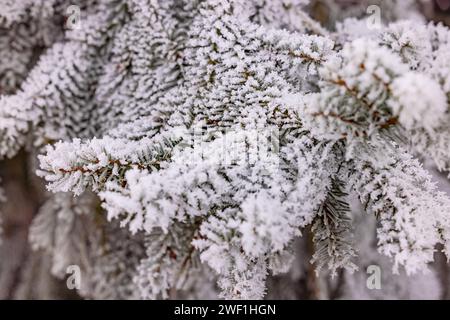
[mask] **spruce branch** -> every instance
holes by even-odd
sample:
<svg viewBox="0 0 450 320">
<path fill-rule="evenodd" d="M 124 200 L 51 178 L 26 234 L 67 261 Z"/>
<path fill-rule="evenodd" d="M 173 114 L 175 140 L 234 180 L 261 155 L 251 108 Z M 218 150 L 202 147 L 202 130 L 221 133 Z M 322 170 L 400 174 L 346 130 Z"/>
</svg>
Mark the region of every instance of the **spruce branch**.
<svg viewBox="0 0 450 320">
<path fill-rule="evenodd" d="M 316 272 L 318 273 L 325 267 L 329 269 L 333 278 L 336 274 L 338 268 L 344 268 L 352 272 L 358 269 L 356 265 L 351 261 L 356 255 L 351 239 L 352 229 L 351 220 L 349 216 L 350 210 L 349 204 L 346 202 L 345 183 L 337 178 L 333 178 L 330 189 L 329 189 L 325 200 L 320 207 L 311 227 L 311 231 L 313 234 L 313 241 L 315 245 L 315 251 L 311 263 L 317 264 Z"/>
<path fill-rule="evenodd" d="M 101 139 L 94 139 L 86 143 L 76 140 L 71 143 L 61 142 L 52 147 L 48 147 L 46 156 L 40 156 L 41 164 L 41 170 L 38 171 L 38 175 L 45 176 L 50 183 L 49 188 L 54 191 L 60 191 L 64 192 L 71 191 L 78 195 L 82 193 L 88 187 L 95 191 L 101 191 L 108 182 L 115 181 L 122 187 L 126 187 L 125 172 L 135 169 L 152 171 L 158 170 L 163 162 L 170 160 L 173 149 L 181 140 L 163 140 L 160 144 L 147 138 L 136 141 L 121 140 L 105 137 Z M 57 164 L 51 161 L 57 157 L 61 159 Z"/>
</svg>

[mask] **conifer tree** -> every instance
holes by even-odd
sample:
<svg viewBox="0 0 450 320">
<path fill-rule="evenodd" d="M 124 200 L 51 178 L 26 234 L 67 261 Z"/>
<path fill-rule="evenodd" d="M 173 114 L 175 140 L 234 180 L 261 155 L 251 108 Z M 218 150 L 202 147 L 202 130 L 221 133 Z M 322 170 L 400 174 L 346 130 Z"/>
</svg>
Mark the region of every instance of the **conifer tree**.
<svg viewBox="0 0 450 320">
<path fill-rule="evenodd" d="M 319 280 L 340 278 L 344 269 L 350 280 L 345 285 L 348 291 L 360 281 L 352 275 L 368 255 L 355 240 L 365 229 L 383 257 L 383 266 L 390 264 L 394 273 L 416 274 L 428 269 L 438 249 L 450 254 L 450 198 L 437 185 L 422 162 L 431 160 L 442 173 L 450 171 L 450 68 L 449 64 L 450 30 L 441 24 L 425 23 L 413 1 L 380 2 L 383 21 L 374 27 L 365 15 L 365 1 L 348 11 L 339 7 L 338 1 L 325 1 L 335 10 L 337 22 L 320 24 L 312 12 L 318 1 L 296 0 L 115 0 L 79 1 L 80 21 L 76 28 L 60 27 L 68 18 L 66 8 L 74 4 L 64 0 L 29 0 L 21 2 L 1 0 L 0 27 L 0 50 L 6 59 L 0 63 L 0 158 L 13 158 L 22 149 L 36 159 L 33 169 L 45 182 L 49 193 L 30 227 L 29 238 L 33 249 L 45 251 L 52 264 L 51 273 L 63 279 L 68 265 L 80 266 L 84 278 L 79 292 L 83 297 L 118 299 L 218 296 L 229 299 L 262 299 L 268 294 L 267 280 L 275 275 L 288 272 L 298 259 L 298 240 L 311 237 L 313 252 L 300 258 L 314 265 Z"/>
</svg>

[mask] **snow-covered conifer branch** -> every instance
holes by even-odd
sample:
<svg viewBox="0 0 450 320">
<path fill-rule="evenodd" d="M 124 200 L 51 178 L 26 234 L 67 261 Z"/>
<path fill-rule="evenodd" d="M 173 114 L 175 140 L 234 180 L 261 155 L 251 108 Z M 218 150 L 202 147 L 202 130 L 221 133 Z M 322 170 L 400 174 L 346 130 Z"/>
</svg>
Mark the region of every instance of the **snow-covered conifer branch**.
<svg viewBox="0 0 450 320">
<path fill-rule="evenodd" d="M 435 124 L 433 132 L 422 129 L 414 130 L 411 134 L 411 145 L 414 150 L 424 156 L 429 156 L 433 159 L 440 170 L 450 171 L 450 163 L 448 150 L 450 129 L 448 125 L 450 100 L 450 69 L 444 60 L 448 60 L 448 53 L 450 49 L 450 33 L 447 27 L 431 23 L 416 25 L 408 21 L 391 24 L 381 36 L 381 43 L 400 55 L 405 62 L 409 64 L 411 68 L 423 74 L 426 79 L 433 79 L 433 81 L 428 80 L 417 89 L 417 84 L 414 84 L 416 94 L 403 94 L 404 99 L 421 99 L 434 96 L 434 104 L 441 107 L 443 111 L 439 112 L 440 116 L 429 120 Z M 422 111 L 428 115 L 423 117 L 432 116 L 426 111 Z M 440 86 L 442 93 L 438 89 L 436 83 Z"/>
<path fill-rule="evenodd" d="M 449 131 L 450 71 L 448 65 L 450 33 L 446 26 L 397 21 L 396 17 L 418 16 L 412 2 L 391 1 L 377 31 L 369 30 L 364 16 L 368 1 L 350 6 L 348 13 L 332 0 L 326 1 L 339 17 L 354 16 L 327 30 L 309 15 L 317 1 L 297 0 L 98 0 L 88 4 L 80 2 L 83 22 L 76 30 L 55 29 L 55 35 L 28 30 L 17 37 L 22 41 L 12 73 L 4 63 L 0 64 L 0 157 L 13 157 L 22 147 L 39 155 L 40 175 L 52 192 L 31 226 L 30 239 L 35 249 L 44 249 L 52 259 L 52 273 L 61 278 L 68 263 L 80 264 L 87 277 L 80 292 L 87 297 L 114 298 L 170 298 L 195 284 L 199 274 L 214 272 L 223 298 L 260 299 L 267 293 L 266 280 L 274 274 L 288 271 L 294 261 L 296 240 L 304 234 L 315 243 L 314 252 L 302 260 L 314 262 L 317 272 L 326 269 L 335 276 L 340 268 L 356 271 L 356 251 L 351 240 L 354 233 L 350 202 L 355 193 L 378 221 L 378 245 L 380 252 L 394 259 L 394 270 L 404 267 L 409 274 L 422 270 L 432 261 L 436 245 L 443 245 L 448 253 L 450 199 L 437 190 L 426 170 L 408 154 L 432 157 L 440 170 L 450 170 Z M 63 20 L 66 0 L 27 0 L 0 14 L 0 27 L 11 26 L 5 40 L 15 36 L 21 23 L 29 18 L 31 26 L 53 26 L 56 21 L 43 22 L 43 16 Z M 9 50 L 0 33 L 0 53 Z"/>
<path fill-rule="evenodd" d="M 433 260 L 436 245 L 441 242 L 447 249 L 449 238 L 449 219 L 448 210 L 450 203 L 448 196 L 438 190 L 435 184 L 419 162 L 406 153 L 398 149 L 398 154 L 391 154 L 391 159 L 389 164 L 381 168 L 374 168 L 368 163 L 361 162 L 352 172 L 350 176 L 352 186 L 369 212 L 375 214 L 380 224 L 378 228 L 378 244 L 380 252 L 393 259 L 394 265 L 394 271 L 398 272 L 399 266 L 404 266 L 408 273 L 413 273 L 427 268 L 427 264 Z"/>
<path fill-rule="evenodd" d="M 417 72 L 411 71 L 408 65 L 404 64 L 399 56 L 371 41 L 361 40 L 356 40 L 350 44 L 346 44 L 337 57 L 328 61 L 321 70 L 322 87 L 320 93 L 314 93 L 308 96 L 304 112 L 311 120 L 305 121 L 306 127 L 310 129 L 314 135 L 334 139 L 346 139 L 350 141 L 360 139 L 368 139 L 379 134 L 383 131 L 399 125 L 408 130 L 423 129 L 430 131 L 438 126 L 447 108 L 447 100 L 440 84 L 431 78 Z"/>
<path fill-rule="evenodd" d="M 52 47 L 42 55 L 28 77 L 14 95 L 2 97 L 0 105 L 0 117 L 2 124 L 2 130 L 7 134 L 0 136 L 0 145 L 6 145 L 0 155 L 11 157 L 25 142 L 25 135 L 33 128 L 34 144 L 41 145 L 54 140 L 81 137 L 91 134 L 93 129 L 88 120 L 94 115 L 96 103 L 94 96 L 95 86 L 102 71 L 102 62 L 109 50 L 109 43 L 119 24 L 125 19 L 124 4 L 119 1 L 111 1 L 101 5 L 96 12 L 85 21 L 86 28 L 79 30 L 70 30 L 65 33 L 69 41 L 55 43 Z M 14 142 L 14 148 L 9 148 Z"/>
<path fill-rule="evenodd" d="M 113 181 L 124 187 L 127 183 L 125 179 L 126 172 L 133 169 L 146 170 L 158 170 L 163 162 L 170 160 L 172 150 L 179 141 L 164 140 L 160 143 L 154 143 L 148 138 L 135 141 L 105 137 L 101 139 L 94 139 L 84 144 L 80 139 L 71 143 L 61 142 L 49 147 L 46 156 L 40 156 L 41 170 L 37 173 L 50 182 L 48 188 L 53 191 L 62 192 L 72 191 L 78 196 L 88 187 L 95 191 L 99 191 L 103 189 L 106 183 Z M 52 161 L 59 158 L 58 162 Z"/>
</svg>

